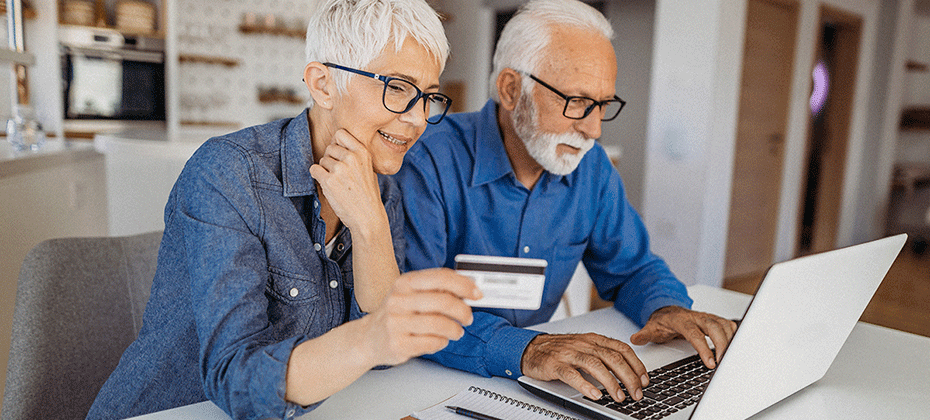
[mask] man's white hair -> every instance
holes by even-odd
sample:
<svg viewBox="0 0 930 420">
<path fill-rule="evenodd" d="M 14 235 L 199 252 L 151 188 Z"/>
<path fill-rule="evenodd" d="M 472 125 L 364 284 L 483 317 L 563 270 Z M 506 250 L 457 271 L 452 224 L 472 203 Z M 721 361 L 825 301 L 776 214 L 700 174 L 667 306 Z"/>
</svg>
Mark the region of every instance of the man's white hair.
<svg viewBox="0 0 930 420">
<path fill-rule="evenodd" d="M 396 51 L 400 50 L 408 36 L 424 47 L 440 66 L 440 72 L 444 68 L 450 49 L 443 27 L 436 12 L 423 0 L 323 0 L 309 20 L 306 36 L 306 62 L 329 62 L 353 68 L 362 69 L 378 57 L 392 40 Z M 347 71 L 332 72 L 338 92 L 345 92 L 349 77 L 355 76 Z M 308 105 L 313 106 L 312 96 Z"/>
<path fill-rule="evenodd" d="M 489 79 L 490 95 L 493 100 L 500 102 L 496 84 L 498 76 L 503 69 L 508 68 L 524 72 L 535 73 L 544 58 L 546 48 L 550 43 L 553 25 L 565 25 L 599 33 L 609 40 L 613 39 L 614 33 L 610 24 L 602 14 L 592 7 L 578 0 L 532 0 L 522 6 L 505 26 L 502 32 L 493 57 L 493 69 Z M 533 90 L 524 90 L 527 94 Z"/>
</svg>

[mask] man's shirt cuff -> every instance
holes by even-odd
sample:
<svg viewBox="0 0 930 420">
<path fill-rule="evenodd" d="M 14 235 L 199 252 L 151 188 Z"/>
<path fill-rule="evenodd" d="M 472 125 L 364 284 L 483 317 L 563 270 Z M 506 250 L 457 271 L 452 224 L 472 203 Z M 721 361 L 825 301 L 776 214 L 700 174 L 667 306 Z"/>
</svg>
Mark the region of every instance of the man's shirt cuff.
<svg viewBox="0 0 930 420">
<path fill-rule="evenodd" d="M 488 352 L 485 364 L 490 374 L 494 376 L 499 376 L 511 379 L 515 379 L 522 375 L 521 364 L 523 354 L 530 341 L 543 332 L 514 327 L 506 327 L 496 332 L 487 345 Z"/>
</svg>

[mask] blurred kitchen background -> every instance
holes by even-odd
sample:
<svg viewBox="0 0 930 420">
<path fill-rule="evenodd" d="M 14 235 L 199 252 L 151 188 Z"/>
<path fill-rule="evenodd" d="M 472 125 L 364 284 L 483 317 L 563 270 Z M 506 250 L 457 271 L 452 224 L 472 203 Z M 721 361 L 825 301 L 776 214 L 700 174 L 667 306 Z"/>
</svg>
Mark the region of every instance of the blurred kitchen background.
<svg viewBox="0 0 930 420">
<path fill-rule="evenodd" d="M 901 232 L 911 233 L 911 241 L 865 313 L 864 321 L 930 336 L 930 259 L 926 258 L 930 224 L 930 0 L 589 0 L 614 23 L 619 70 L 616 93 L 629 102 L 619 119 L 605 125 L 601 141 L 624 180 L 631 203 L 643 216 L 657 251 L 686 284 L 707 284 L 752 293 L 770 263 Z M 23 150 L 0 140 L 0 364 L 5 370 L 19 265 L 29 248 L 52 237 L 124 235 L 162 229 L 162 214 L 169 190 L 187 158 L 208 137 L 300 113 L 308 96 L 302 83 L 305 19 L 318 0 L 8 0 L 2 13 L 21 7 L 24 54 L 1 54 L 0 115 L 4 121 L 25 115 L 15 127 L 32 134 Z M 478 110 L 488 98 L 488 75 L 495 37 L 521 0 L 429 0 L 442 16 L 453 51 L 442 79 L 443 91 L 454 99 L 454 111 Z M 557 316 L 574 315 L 603 305 L 591 292 L 581 267 Z M 10 21 L 1 18 L 0 46 L 9 46 Z M 41 138 L 37 152 L 28 149 Z"/>
</svg>

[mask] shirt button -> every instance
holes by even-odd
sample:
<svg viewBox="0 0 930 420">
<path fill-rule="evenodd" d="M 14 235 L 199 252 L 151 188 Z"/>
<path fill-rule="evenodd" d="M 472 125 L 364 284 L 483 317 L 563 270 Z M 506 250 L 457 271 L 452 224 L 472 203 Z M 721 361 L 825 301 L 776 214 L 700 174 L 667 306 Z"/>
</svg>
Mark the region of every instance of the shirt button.
<svg viewBox="0 0 930 420">
<path fill-rule="evenodd" d="M 295 410 L 293 409 L 291 409 L 287 411 L 286 416 L 289 417 L 289 418 L 294 416 L 295 412 Z"/>
<path fill-rule="evenodd" d="M 530 251 L 530 247 L 528 246 L 524 246 L 523 251 L 525 253 L 529 253 Z"/>
<path fill-rule="evenodd" d="M 512 376 L 512 372 L 509 370 L 505 370 L 505 374 L 509 376 Z"/>
<path fill-rule="evenodd" d="M 291 297 L 297 297 L 299 293 L 299 291 L 296 287 L 291 289 L 290 289 L 289 293 Z"/>
<path fill-rule="evenodd" d="M 344 250 L 344 245 L 343 243 L 339 243 L 337 246 L 337 250 L 341 252 L 342 251 Z"/>
<path fill-rule="evenodd" d="M 314 248 L 316 251 L 320 251 L 322 248 L 321 244 L 317 243 L 314 244 Z"/>
<path fill-rule="evenodd" d="M 336 288 L 338 287 L 338 282 L 336 280 L 332 280 L 329 284 L 330 287 L 335 289 Z"/>
<path fill-rule="evenodd" d="M 314 201 L 314 208 L 318 208 L 319 207 L 319 203 L 318 201 Z"/>
</svg>

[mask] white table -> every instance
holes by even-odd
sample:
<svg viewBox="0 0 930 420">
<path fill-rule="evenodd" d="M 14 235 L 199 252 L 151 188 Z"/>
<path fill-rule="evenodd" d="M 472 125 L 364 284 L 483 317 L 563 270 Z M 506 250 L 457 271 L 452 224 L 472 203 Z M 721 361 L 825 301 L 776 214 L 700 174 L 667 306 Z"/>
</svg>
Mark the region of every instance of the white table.
<svg viewBox="0 0 930 420">
<path fill-rule="evenodd" d="M 825 377 L 819 381 L 756 415 L 752 419 L 913 419 L 930 418 L 930 338 L 915 335 L 860 322 L 856 326 Z M 514 398 L 553 408 L 553 406 L 525 391 L 514 381 L 501 378 L 485 378 L 441 366 L 431 362 L 417 359 L 384 371 L 370 371 L 350 386 L 330 398 L 316 410 L 301 419 L 400 419 L 413 412 L 435 404 L 473 385 L 494 390 Z M 626 339 L 638 329 L 632 322 L 611 308 L 537 326 L 533 329 L 549 332 L 598 332 Z M 694 300 L 694 309 L 714 313 L 727 318 L 740 318 L 751 299 L 750 295 L 704 286 L 691 286 L 688 292 Z M 210 401 L 139 417 L 146 420 L 174 419 L 223 420 L 230 419 Z M 658 361 L 644 360 L 648 368 L 653 369 Z"/>
</svg>

